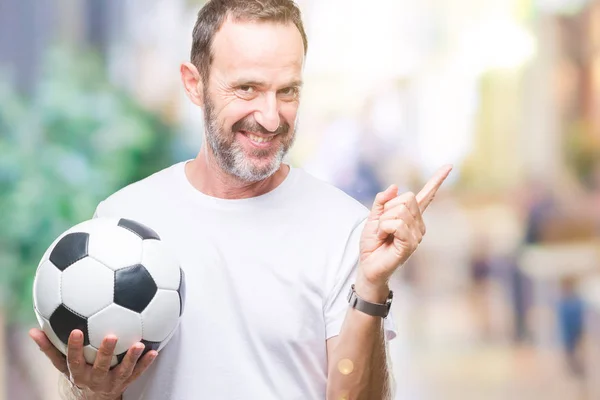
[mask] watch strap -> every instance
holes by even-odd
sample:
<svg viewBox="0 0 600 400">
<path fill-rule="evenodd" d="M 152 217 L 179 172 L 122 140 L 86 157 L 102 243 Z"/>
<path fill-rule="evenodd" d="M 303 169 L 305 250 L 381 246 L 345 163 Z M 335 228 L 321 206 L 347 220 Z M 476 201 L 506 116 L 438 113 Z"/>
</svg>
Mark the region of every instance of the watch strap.
<svg viewBox="0 0 600 400">
<path fill-rule="evenodd" d="M 369 315 L 379 317 L 386 318 L 389 313 L 391 307 L 393 296 L 393 291 L 390 290 L 390 292 L 384 304 L 372 303 L 367 301 L 363 299 L 358 296 L 355 290 L 355 285 L 353 284 L 350 291 L 348 295 L 348 301 L 351 307 Z"/>
</svg>

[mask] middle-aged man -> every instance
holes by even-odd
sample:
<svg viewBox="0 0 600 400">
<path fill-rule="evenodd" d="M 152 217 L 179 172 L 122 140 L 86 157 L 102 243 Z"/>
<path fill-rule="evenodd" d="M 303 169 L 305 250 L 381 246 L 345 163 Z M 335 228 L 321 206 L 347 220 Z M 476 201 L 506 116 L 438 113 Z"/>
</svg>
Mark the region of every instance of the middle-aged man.
<svg viewBox="0 0 600 400">
<path fill-rule="evenodd" d="M 180 74 L 187 97 L 205 113 L 205 141 L 195 159 L 181 162 L 118 191 L 97 206 L 97 217 L 129 217 L 153 228 L 175 250 L 187 277 L 187 306 L 176 334 L 158 357 L 154 349 L 142 356 L 143 344 L 135 344 L 118 367 L 108 369 L 117 337 L 106 336 L 94 366 L 86 365 L 82 352 L 83 332 L 76 330 L 71 333 L 66 360 L 50 343 L 41 330 L 31 330 L 30 335 L 69 381 L 71 396 L 78 399 L 213 400 L 387 399 L 391 391 L 385 341 L 395 335 L 388 313 L 392 298 L 388 283 L 391 276 L 412 254 L 426 233 L 422 215 L 452 167 L 443 167 L 418 194 L 398 194 L 396 185 L 378 194 L 370 211 L 338 189 L 282 162 L 294 140 L 307 42 L 299 10 L 292 0 L 211 0 L 200 10 L 194 32 L 190 63 L 181 64 Z"/>
</svg>

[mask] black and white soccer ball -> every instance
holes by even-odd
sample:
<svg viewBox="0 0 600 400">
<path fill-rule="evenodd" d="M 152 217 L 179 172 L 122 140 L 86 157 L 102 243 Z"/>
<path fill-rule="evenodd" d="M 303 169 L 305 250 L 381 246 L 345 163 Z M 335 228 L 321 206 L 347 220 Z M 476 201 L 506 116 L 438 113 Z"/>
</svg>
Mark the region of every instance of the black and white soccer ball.
<svg viewBox="0 0 600 400">
<path fill-rule="evenodd" d="M 56 347 L 66 356 L 68 338 L 72 330 L 79 329 L 84 333 L 84 357 L 92 365 L 105 335 L 112 334 L 118 338 L 111 366 L 120 363 L 129 348 L 138 341 L 145 345 L 144 353 L 153 350 L 160 351 L 168 342 L 177 328 L 184 308 L 185 294 L 185 277 L 182 269 L 171 251 L 153 230 L 137 222 L 127 219 L 95 218 L 76 225 L 59 236 L 42 257 L 35 276 L 33 288 L 34 310 L 41 328 Z"/>
</svg>

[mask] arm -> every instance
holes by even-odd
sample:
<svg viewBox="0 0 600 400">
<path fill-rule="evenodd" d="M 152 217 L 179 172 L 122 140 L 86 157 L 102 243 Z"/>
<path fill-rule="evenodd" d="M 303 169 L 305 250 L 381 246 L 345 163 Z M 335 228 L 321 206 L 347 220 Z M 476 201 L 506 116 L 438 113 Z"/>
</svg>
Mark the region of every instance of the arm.
<svg viewBox="0 0 600 400">
<path fill-rule="evenodd" d="M 152 363 L 157 355 L 157 351 L 151 351 L 141 357 L 144 347 L 143 343 L 136 343 L 130 348 L 120 364 L 112 370 L 110 366 L 117 338 L 113 337 L 105 337 L 99 349 L 93 366 L 87 364 L 83 354 L 84 341 L 82 332 L 78 330 L 72 331 L 68 341 L 68 349 L 66 358 L 52 343 L 41 329 L 30 329 L 29 335 L 53 365 L 60 373 L 58 385 L 60 398 L 64 400 L 123 400 L 123 393 L 126 387 L 144 372 Z M 99 217 L 103 202 L 99 202 L 92 218 Z"/>
<path fill-rule="evenodd" d="M 406 262 L 421 242 L 425 231 L 422 215 L 433 199 L 437 191 L 450 172 L 452 167 L 447 166 L 440 169 L 418 194 L 408 193 L 397 196 L 397 187 L 393 185 L 377 195 L 372 209 L 361 234 L 358 270 L 355 289 L 359 297 L 371 303 L 383 304 L 389 293 L 388 282 L 394 272 Z M 328 341 L 327 345 L 329 366 L 328 373 L 327 399 L 332 400 L 387 400 L 391 398 L 390 383 L 382 318 L 368 315 L 349 307 L 338 337 Z"/>
<path fill-rule="evenodd" d="M 339 336 L 331 337 L 327 342 L 328 364 L 328 376 L 327 399 L 337 400 L 342 399 L 348 400 L 352 399 L 385 400 L 391 399 L 392 394 L 391 385 L 391 379 L 388 370 L 386 344 L 384 336 L 383 318 L 371 316 L 349 307 Z M 374 303 L 384 303 L 389 291 L 385 286 L 379 290 L 371 290 L 357 280 L 356 291 L 361 298 Z"/>
</svg>

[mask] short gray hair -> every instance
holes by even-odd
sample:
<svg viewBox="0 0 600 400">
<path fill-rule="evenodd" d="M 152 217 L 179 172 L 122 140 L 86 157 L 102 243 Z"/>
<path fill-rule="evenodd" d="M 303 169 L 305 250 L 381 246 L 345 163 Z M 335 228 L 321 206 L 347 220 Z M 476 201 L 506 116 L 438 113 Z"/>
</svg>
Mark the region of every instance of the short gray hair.
<svg viewBox="0 0 600 400">
<path fill-rule="evenodd" d="M 210 0 L 200 9 L 193 32 L 193 40 L 191 52 L 191 61 L 198 69 L 205 84 L 207 80 L 213 59 L 212 44 L 215 35 L 230 15 L 235 21 L 245 21 L 268 22 L 287 23 L 292 22 L 297 28 L 301 34 L 304 46 L 304 53 L 306 54 L 308 47 L 307 37 L 304 29 L 300 10 L 294 0 Z"/>
</svg>

